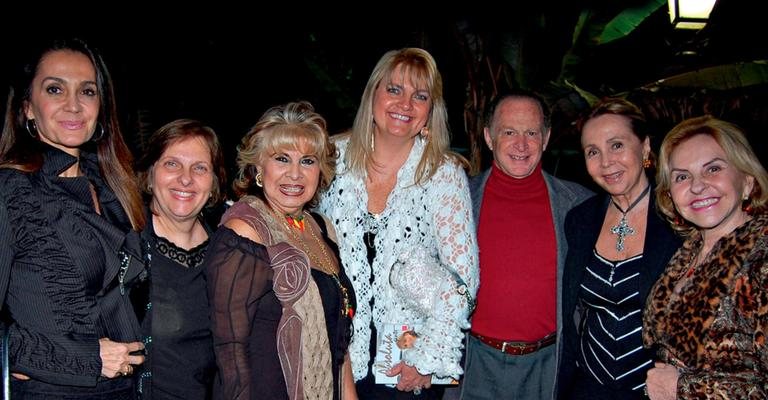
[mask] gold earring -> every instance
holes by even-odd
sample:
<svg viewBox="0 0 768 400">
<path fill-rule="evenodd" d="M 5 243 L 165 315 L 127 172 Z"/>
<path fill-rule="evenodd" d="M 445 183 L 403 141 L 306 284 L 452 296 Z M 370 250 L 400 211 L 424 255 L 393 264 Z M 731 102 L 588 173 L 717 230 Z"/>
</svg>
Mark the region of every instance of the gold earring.
<svg viewBox="0 0 768 400">
<path fill-rule="evenodd" d="M 652 162 L 649 158 L 645 158 L 642 164 L 644 169 L 648 169 L 651 168 L 652 164 Z"/>
<path fill-rule="evenodd" d="M 743 199 L 741 205 L 741 210 L 750 215 L 752 215 L 753 211 L 752 203 L 750 198 L 747 194 Z"/>
<path fill-rule="evenodd" d="M 255 179 L 255 184 L 259 187 L 263 187 L 263 178 L 261 173 L 259 170 L 256 175 L 254 179 Z"/>
</svg>

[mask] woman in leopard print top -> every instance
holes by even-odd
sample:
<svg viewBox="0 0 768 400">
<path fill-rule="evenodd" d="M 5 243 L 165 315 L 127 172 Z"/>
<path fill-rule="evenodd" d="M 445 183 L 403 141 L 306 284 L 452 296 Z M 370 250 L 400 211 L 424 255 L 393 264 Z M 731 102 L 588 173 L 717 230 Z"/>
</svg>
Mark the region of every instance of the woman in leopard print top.
<svg viewBox="0 0 768 400">
<path fill-rule="evenodd" d="M 705 116 L 683 121 L 667 135 L 661 147 L 657 194 L 660 209 L 677 230 L 686 237 L 685 243 L 672 258 L 665 272 L 650 292 L 644 316 L 644 344 L 657 349 L 660 361 L 648 373 L 647 388 L 650 399 L 764 399 L 768 397 L 768 352 L 765 341 L 768 319 L 768 216 L 765 209 L 768 198 L 768 176 L 740 129 L 729 123 Z"/>
</svg>

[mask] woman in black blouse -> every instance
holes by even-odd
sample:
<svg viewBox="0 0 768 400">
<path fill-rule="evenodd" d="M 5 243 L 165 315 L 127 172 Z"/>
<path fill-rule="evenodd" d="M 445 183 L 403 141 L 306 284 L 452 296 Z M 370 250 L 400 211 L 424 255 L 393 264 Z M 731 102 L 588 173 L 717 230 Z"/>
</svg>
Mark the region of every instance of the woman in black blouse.
<svg viewBox="0 0 768 400">
<path fill-rule="evenodd" d="M 560 354 L 557 379 L 557 399 L 580 399 L 644 399 L 645 372 L 652 367 L 653 353 L 642 347 L 642 312 L 648 292 L 681 242 L 655 210 L 656 199 L 646 169 L 650 167 L 652 158 L 648 125 L 642 112 L 631 102 L 615 98 L 605 100 L 594 107 L 582 126 L 581 139 L 587 170 L 594 181 L 605 192 L 588 199 L 567 213 L 565 227 L 568 249 L 563 278 L 562 307 L 562 333 L 558 343 Z"/>
<path fill-rule="evenodd" d="M 180 119 L 164 125 L 150 137 L 146 150 L 137 167 L 141 187 L 150 197 L 148 219 L 142 237 L 150 254 L 149 267 L 151 285 L 143 285 L 135 297 L 146 313 L 142 321 L 148 360 L 139 375 L 138 389 L 143 398 L 201 400 L 210 398 L 215 367 L 205 277 L 201 266 L 208 243 L 209 231 L 202 218 L 201 212 L 206 205 L 213 206 L 221 197 L 220 187 L 226 178 L 221 147 L 214 131 L 200 122 L 186 119 Z"/>
<path fill-rule="evenodd" d="M 84 42 L 75 39 L 55 41 L 47 45 L 13 77 L 0 148 L 0 302 L 3 308 L 3 333 L 9 335 L 10 370 L 15 374 L 10 387 L 14 399 L 68 398 L 107 399 L 130 399 L 133 393 L 132 379 L 127 377 L 142 360 L 139 326 L 128 296 L 132 284 L 144 271 L 138 233 L 145 223 L 140 196 L 133 176 L 130 154 L 119 129 L 110 77 L 101 57 Z"/>
<path fill-rule="evenodd" d="M 335 148 L 329 141 L 324 119 L 305 101 L 269 109 L 243 139 L 238 151 L 239 174 L 234 186 L 237 194 L 243 197 L 224 214 L 221 226 L 212 237 L 206 259 L 216 356 L 221 378 L 221 397 L 225 399 L 356 399 L 347 350 L 351 332 L 351 321 L 355 308 L 355 299 L 351 284 L 342 267 L 331 224 L 318 214 L 308 212 L 307 208 L 316 202 L 319 190 L 327 188 L 334 174 Z"/>
</svg>

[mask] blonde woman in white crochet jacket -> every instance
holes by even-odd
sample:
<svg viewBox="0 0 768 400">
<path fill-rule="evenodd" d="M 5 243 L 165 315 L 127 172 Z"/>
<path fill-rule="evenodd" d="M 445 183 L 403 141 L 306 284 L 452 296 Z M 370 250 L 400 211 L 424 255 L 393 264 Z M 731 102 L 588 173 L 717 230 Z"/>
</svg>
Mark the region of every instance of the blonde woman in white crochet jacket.
<svg viewBox="0 0 768 400">
<path fill-rule="evenodd" d="M 448 150 L 449 136 L 441 76 L 431 55 L 422 49 L 407 48 L 386 53 L 378 62 L 366 86 L 352 131 L 337 138 L 336 144 L 340 153 L 336 179 L 321 199 L 320 210 L 330 218 L 338 233 L 341 257 L 358 298 L 358 309 L 353 321 L 354 329 L 350 352 L 358 393 L 361 399 L 440 399 L 443 389 L 431 387 L 432 377 L 459 377 L 463 372 L 460 364 L 463 330 L 469 327 L 468 319 L 478 284 L 478 254 L 471 211 L 471 202 L 462 158 Z M 371 366 L 376 350 L 375 334 L 387 324 L 416 326 L 414 346 L 404 351 L 402 361 L 388 370 L 388 375 L 399 376 L 396 388 L 375 382 Z"/>
</svg>

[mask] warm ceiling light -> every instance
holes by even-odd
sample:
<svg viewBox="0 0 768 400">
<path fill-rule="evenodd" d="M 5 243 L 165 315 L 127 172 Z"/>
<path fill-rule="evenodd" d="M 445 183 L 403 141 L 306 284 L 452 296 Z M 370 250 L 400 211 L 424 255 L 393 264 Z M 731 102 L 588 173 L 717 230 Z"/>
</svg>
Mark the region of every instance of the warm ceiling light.
<svg viewBox="0 0 768 400">
<path fill-rule="evenodd" d="M 700 29 L 704 27 L 717 0 L 669 0 L 669 11 L 671 23 L 678 29 Z"/>
</svg>

